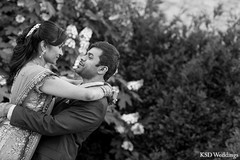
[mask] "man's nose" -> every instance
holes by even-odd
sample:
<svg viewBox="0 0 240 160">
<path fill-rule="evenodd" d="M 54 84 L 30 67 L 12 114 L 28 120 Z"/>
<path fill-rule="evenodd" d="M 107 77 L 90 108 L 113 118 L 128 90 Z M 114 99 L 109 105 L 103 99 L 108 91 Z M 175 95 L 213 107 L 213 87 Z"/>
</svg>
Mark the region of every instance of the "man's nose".
<svg viewBox="0 0 240 160">
<path fill-rule="evenodd" d="M 81 56 L 81 61 L 86 61 L 86 56 Z"/>
</svg>

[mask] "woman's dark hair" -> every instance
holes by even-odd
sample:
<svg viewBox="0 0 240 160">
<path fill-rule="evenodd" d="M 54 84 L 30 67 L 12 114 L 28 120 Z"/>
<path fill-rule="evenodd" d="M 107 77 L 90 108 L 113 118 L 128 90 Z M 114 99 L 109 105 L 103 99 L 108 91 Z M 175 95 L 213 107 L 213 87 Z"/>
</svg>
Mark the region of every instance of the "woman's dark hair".
<svg viewBox="0 0 240 160">
<path fill-rule="evenodd" d="M 66 40 L 67 36 L 64 30 L 61 28 L 56 24 L 50 21 L 44 21 L 38 26 L 40 27 L 36 27 L 36 25 L 33 25 L 25 29 L 21 35 L 16 40 L 17 44 L 13 50 L 13 55 L 10 62 L 10 76 L 8 80 L 8 84 L 12 84 L 14 78 L 17 73 L 24 65 L 38 56 L 38 47 L 40 42 L 43 41 L 48 45 L 57 46 L 61 44 Z"/>
</svg>

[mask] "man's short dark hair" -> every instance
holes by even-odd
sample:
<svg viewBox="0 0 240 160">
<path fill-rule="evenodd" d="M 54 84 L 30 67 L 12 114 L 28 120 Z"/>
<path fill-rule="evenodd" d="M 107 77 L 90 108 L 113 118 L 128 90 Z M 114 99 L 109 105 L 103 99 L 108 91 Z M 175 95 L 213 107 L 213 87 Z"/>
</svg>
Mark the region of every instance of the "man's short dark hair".
<svg viewBox="0 0 240 160">
<path fill-rule="evenodd" d="M 97 66 L 103 65 L 108 67 L 108 70 L 104 76 L 104 80 L 107 81 L 116 71 L 118 67 L 119 63 L 120 55 L 118 51 L 113 45 L 109 43 L 104 41 L 99 41 L 101 42 L 96 42 L 92 44 L 89 48 L 89 51 L 92 48 L 98 48 L 102 50 L 103 51 L 101 56 L 100 57 L 100 61 L 98 65 Z"/>
</svg>

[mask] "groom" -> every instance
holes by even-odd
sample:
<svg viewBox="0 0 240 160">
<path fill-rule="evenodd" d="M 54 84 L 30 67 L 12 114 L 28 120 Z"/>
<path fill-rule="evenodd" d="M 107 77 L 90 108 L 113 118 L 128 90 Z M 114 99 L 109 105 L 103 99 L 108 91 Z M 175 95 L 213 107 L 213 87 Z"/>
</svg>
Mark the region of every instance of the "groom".
<svg viewBox="0 0 240 160">
<path fill-rule="evenodd" d="M 35 160 L 75 160 L 78 152 L 81 147 L 82 143 L 92 132 L 98 128 L 104 119 L 108 105 L 107 98 L 104 98 L 99 100 L 88 102 L 84 101 L 63 99 L 55 104 L 51 115 L 46 115 L 39 112 L 35 112 L 27 108 L 10 104 L 5 106 L 4 113 L 10 120 L 11 125 L 34 131 L 43 135 L 35 152 L 32 159 Z M 97 42 L 91 45 L 86 55 L 83 56 L 76 71 L 83 79 L 84 86 L 88 87 L 102 85 L 107 80 L 116 72 L 119 62 L 120 55 L 116 48 L 107 42 Z"/>
</svg>

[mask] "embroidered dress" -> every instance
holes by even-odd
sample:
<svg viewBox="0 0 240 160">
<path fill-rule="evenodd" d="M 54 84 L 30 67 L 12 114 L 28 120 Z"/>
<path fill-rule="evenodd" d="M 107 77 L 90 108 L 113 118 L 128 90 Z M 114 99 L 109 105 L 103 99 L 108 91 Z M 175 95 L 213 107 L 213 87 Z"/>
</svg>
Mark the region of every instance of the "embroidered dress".
<svg viewBox="0 0 240 160">
<path fill-rule="evenodd" d="M 53 106 L 52 101 L 52 96 L 43 93 L 38 89 L 43 85 L 45 78 L 50 78 L 55 75 L 55 74 L 48 69 L 38 65 L 30 62 L 24 67 L 21 70 L 16 77 L 11 90 L 12 93 L 10 98 L 10 102 L 17 105 L 21 105 L 31 109 L 35 111 L 41 111 L 46 114 L 50 114 Z M 10 125 L 9 121 L 5 118 L 0 125 L 0 160 L 30 160 L 36 148 L 41 137 L 38 133 L 23 129 Z M 43 104 L 42 106 L 39 104 Z"/>
</svg>

